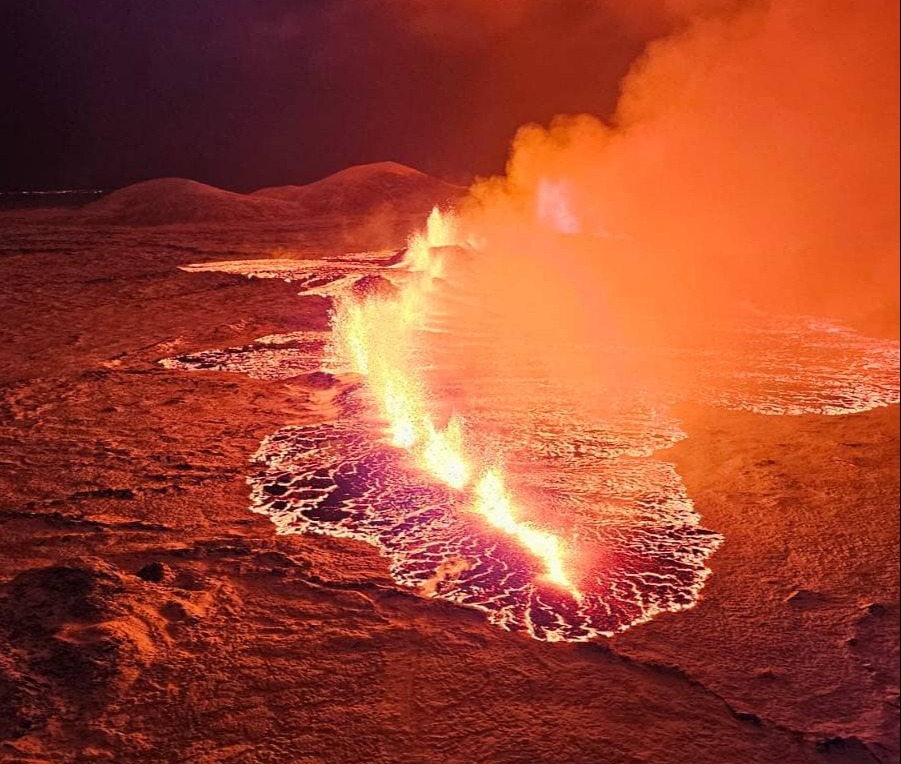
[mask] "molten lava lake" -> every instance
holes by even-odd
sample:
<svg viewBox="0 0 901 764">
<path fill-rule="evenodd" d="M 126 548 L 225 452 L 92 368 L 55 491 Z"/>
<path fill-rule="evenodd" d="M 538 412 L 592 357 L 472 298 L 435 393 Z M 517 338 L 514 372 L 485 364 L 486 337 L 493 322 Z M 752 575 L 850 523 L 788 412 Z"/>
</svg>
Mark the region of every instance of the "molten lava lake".
<svg viewBox="0 0 901 764">
<path fill-rule="evenodd" d="M 898 402 L 899 343 L 867 338 L 836 323 L 805 317 L 749 313 L 741 324 L 723 327 L 712 346 L 643 348 L 643 363 L 666 360 L 666 368 L 700 368 L 700 373 L 672 373 L 665 384 L 605 384 L 598 381 L 561 382 L 526 353 L 500 351 L 478 324 L 454 324 L 452 314 L 421 298 L 422 283 L 447 287 L 427 263 L 379 251 L 318 260 L 234 261 L 184 266 L 188 272 L 215 271 L 294 282 L 304 295 L 327 296 L 335 305 L 332 331 L 271 335 L 244 347 L 215 349 L 161 360 L 169 369 L 231 371 L 270 381 L 308 376 L 337 415 L 315 424 L 285 427 L 265 438 L 254 457 L 250 484 L 252 510 L 270 517 L 280 533 L 312 533 L 359 540 L 379 548 L 399 586 L 481 611 L 493 625 L 546 641 L 588 641 L 616 633 L 663 613 L 687 609 L 698 603 L 715 549 L 728 540 L 704 526 L 676 469 L 664 451 L 687 436 L 672 409 L 682 401 L 772 415 L 847 414 Z M 631 350 L 611 346 L 591 351 L 621 361 Z M 424 253 L 436 250 L 426 235 Z"/>
</svg>

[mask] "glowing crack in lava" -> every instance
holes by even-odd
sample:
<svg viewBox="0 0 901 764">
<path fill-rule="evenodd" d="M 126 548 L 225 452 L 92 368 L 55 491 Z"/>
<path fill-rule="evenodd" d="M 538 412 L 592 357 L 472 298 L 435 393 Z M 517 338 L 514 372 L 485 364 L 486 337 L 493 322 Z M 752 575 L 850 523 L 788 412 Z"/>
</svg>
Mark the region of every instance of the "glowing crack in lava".
<svg viewBox="0 0 901 764">
<path fill-rule="evenodd" d="M 596 386 L 572 396 L 522 358 L 508 358 L 474 327 L 445 326 L 439 298 L 452 258 L 478 254 L 458 239 L 453 217 L 434 212 L 425 230 L 413 236 L 401 263 L 392 251 L 311 260 L 205 263 L 184 268 L 284 279 L 300 285 L 303 295 L 328 295 L 334 308 L 331 334 L 305 332 L 265 337 L 248 346 L 180 356 L 161 361 L 170 368 L 241 372 L 263 380 L 286 379 L 325 368 L 341 379 L 334 400 L 341 412 L 333 422 L 284 427 L 264 440 L 253 460 L 257 470 L 249 479 L 253 509 L 270 517 L 280 533 L 316 533 L 359 540 L 375 546 L 387 557 L 394 580 L 423 594 L 481 610 L 492 624 L 546 641 L 587 641 L 696 604 L 709 570 L 706 563 L 723 538 L 703 527 L 675 467 L 655 454 L 687 436 L 668 411 L 672 402 L 684 400 L 771 415 L 849 413 L 898 402 L 898 343 L 869 339 L 833 323 L 807 318 L 751 314 L 738 328 L 723 327 L 716 355 L 704 347 L 659 349 L 673 370 L 679 360 L 705 369 L 700 378 L 673 373 L 671 389 L 632 390 L 625 397 Z M 444 374 L 461 356 L 433 351 L 447 341 L 460 342 L 477 362 Z M 465 419 L 455 409 L 456 391 L 445 381 L 466 375 Z M 603 416 L 572 403 L 590 398 L 610 399 Z M 517 395 L 509 395 L 507 381 L 516 379 Z"/>
<path fill-rule="evenodd" d="M 429 397 L 415 350 L 417 346 L 415 337 L 427 314 L 426 304 L 434 281 L 442 272 L 441 249 L 456 245 L 454 220 L 435 209 L 429 218 L 425 234 L 415 234 L 410 241 L 405 262 L 408 272 L 397 288 L 372 292 L 359 298 L 352 295 L 339 300 L 333 319 L 334 331 L 333 348 L 339 367 L 347 366 L 365 378 L 368 389 L 381 417 L 387 421 L 391 442 L 410 453 L 418 466 L 452 489 L 464 491 L 475 481 L 473 510 L 484 517 L 492 526 L 516 540 L 542 563 L 546 580 L 575 593 L 563 559 L 563 544 L 559 538 L 518 519 L 518 513 L 498 468 L 485 470 L 481 476 L 474 474 L 471 454 L 467 452 L 462 422 L 454 415 L 443 428 L 436 426 L 429 404 Z"/>
</svg>

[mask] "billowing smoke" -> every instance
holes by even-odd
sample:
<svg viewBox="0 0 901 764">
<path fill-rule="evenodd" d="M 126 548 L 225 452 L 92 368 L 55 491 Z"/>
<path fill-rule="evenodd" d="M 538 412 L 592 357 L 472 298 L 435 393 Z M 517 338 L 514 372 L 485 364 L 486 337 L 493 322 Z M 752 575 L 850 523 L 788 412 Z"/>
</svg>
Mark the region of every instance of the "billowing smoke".
<svg viewBox="0 0 901 764">
<path fill-rule="evenodd" d="M 649 313 L 664 313 L 668 330 L 674 316 L 711 317 L 716 312 L 752 305 L 769 310 L 826 313 L 867 321 L 877 314 L 891 327 L 898 317 L 898 88 L 898 4 L 888 0 L 777 0 L 752 4 L 705 3 L 678 32 L 651 44 L 623 81 L 620 100 L 610 125 L 593 116 L 560 116 L 549 126 L 523 126 L 514 140 L 506 176 L 477 183 L 464 216 L 489 257 L 480 258 L 473 277 L 509 306 L 511 316 L 535 316 L 535 330 L 549 321 L 574 333 L 599 327 L 646 331 Z"/>
</svg>

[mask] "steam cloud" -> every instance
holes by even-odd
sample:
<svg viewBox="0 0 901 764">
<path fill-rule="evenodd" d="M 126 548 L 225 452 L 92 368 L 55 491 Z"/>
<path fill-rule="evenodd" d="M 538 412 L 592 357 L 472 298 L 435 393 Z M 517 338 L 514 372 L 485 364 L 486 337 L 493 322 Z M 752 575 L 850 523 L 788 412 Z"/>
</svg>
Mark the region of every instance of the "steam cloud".
<svg viewBox="0 0 901 764">
<path fill-rule="evenodd" d="M 621 97 L 610 125 L 592 116 L 560 116 L 548 127 L 524 126 L 514 142 L 506 176 L 476 185 L 468 215 L 487 238 L 495 257 L 565 261 L 573 284 L 589 303 L 609 291 L 610 279 L 623 279 L 631 302 L 734 305 L 743 301 L 783 310 L 819 310 L 856 316 L 875 305 L 897 306 L 899 184 L 898 179 L 898 4 L 884 0 L 776 1 L 734 6 L 708 3 L 678 33 L 651 44 L 623 81 Z M 501 231 L 514 225 L 520 232 L 535 223 L 533 209 L 550 183 L 566 196 L 567 214 L 591 240 L 549 241 L 531 233 L 515 241 Z M 552 277 L 559 267 L 544 265 Z"/>
</svg>

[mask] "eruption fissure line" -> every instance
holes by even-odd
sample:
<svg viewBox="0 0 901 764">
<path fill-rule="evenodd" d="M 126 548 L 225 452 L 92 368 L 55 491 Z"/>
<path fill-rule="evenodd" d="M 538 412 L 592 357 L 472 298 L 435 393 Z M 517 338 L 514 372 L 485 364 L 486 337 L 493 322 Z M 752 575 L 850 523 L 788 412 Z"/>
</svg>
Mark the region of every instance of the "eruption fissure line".
<svg viewBox="0 0 901 764">
<path fill-rule="evenodd" d="M 466 448 L 462 419 L 453 415 L 443 429 L 435 425 L 412 340 L 426 315 L 428 294 L 443 271 L 442 248 L 458 245 L 456 220 L 436 208 L 429 217 L 425 231 L 416 233 L 410 238 L 404 264 L 404 277 L 396 291 L 342 299 L 338 302 L 333 317 L 332 351 L 338 360 L 363 377 L 381 416 L 386 422 L 392 444 L 410 453 L 420 467 L 447 486 L 459 491 L 471 491 L 473 498 L 472 508 L 492 526 L 513 539 L 541 562 L 544 568 L 544 578 L 549 584 L 566 589 L 576 598 L 580 596 L 566 570 L 563 545 L 559 537 L 517 519 L 516 509 L 499 468 L 486 469 L 478 477 Z"/>
</svg>

